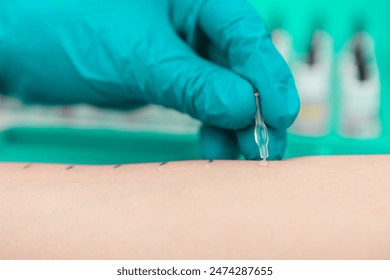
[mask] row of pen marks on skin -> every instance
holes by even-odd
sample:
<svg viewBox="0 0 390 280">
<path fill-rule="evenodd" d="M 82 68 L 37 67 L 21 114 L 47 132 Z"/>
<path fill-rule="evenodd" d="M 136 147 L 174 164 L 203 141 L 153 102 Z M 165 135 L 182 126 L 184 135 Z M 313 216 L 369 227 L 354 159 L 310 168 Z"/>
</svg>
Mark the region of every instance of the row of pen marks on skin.
<svg viewBox="0 0 390 280">
<path fill-rule="evenodd" d="M 162 167 L 168 164 L 170 162 L 166 161 L 165 162 L 161 162 L 159 165 L 159 170 L 162 170 Z M 32 167 L 33 165 L 31 163 L 23 166 L 23 169 L 28 169 Z M 66 170 L 71 170 L 75 168 L 75 166 L 73 165 L 68 165 L 66 168 Z M 206 165 L 206 167 L 210 167 L 210 165 L 215 161 L 213 160 L 209 160 Z M 123 164 L 118 164 L 113 166 L 113 169 L 117 169 L 123 166 L 121 165 Z"/>
<path fill-rule="evenodd" d="M 25 170 L 33 167 L 33 164 L 29 163 L 31 164 L 27 164 L 22 167 L 22 169 L 23 169 Z M 64 169 L 66 170 L 70 170 L 74 168 L 74 165 L 69 165 Z"/>
</svg>

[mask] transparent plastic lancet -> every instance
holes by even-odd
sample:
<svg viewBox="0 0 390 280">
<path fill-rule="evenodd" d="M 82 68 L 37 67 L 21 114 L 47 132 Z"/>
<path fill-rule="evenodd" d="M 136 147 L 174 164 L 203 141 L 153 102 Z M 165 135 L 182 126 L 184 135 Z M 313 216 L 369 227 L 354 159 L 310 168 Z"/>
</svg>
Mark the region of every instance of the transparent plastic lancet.
<svg viewBox="0 0 390 280">
<path fill-rule="evenodd" d="M 268 152 L 268 145 L 269 139 L 268 130 L 264 122 L 263 115 L 261 114 L 260 101 L 260 96 L 257 90 L 255 88 L 254 92 L 256 105 L 255 124 L 255 128 L 254 133 L 255 141 L 258 146 L 260 155 L 260 158 L 266 161 L 269 155 Z"/>
</svg>

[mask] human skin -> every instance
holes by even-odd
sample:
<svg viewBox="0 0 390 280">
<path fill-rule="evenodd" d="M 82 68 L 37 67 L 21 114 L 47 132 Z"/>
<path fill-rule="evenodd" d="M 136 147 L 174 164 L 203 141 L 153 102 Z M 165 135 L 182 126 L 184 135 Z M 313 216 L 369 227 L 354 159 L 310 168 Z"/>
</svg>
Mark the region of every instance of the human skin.
<svg viewBox="0 0 390 280">
<path fill-rule="evenodd" d="M 6 163 L 0 164 L 0 259 L 390 259 L 390 156 L 348 156 L 342 157 L 311 157 L 272 162 L 267 167 L 252 161 L 197 161 L 125 165 L 119 166 L 95 166 Z"/>
</svg>

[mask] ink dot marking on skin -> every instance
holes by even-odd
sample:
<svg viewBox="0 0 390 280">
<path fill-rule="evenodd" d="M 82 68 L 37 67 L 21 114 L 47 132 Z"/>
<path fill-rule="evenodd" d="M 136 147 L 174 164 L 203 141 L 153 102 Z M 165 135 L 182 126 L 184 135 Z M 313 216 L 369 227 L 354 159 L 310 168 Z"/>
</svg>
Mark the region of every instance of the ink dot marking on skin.
<svg viewBox="0 0 390 280">
<path fill-rule="evenodd" d="M 27 169 L 31 167 L 32 165 L 33 164 L 28 164 L 24 166 L 23 165 L 23 169 Z"/>
<path fill-rule="evenodd" d="M 162 166 L 163 166 L 169 163 L 167 162 L 162 162 L 161 164 L 160 162 L 158 169 L 159 171 L 163 170 Z"/>
<path fill-rule="evenodd" d="M 123 164 L 118 164 L 116 165 L 112 168 L 116 169 L 121 167 L 122 165 Z"/>
<path fill-rule="evenodd" d="M 69 165 L 66 169 L 66 170 L 70 170 L 74 168 L 74 165 Z"/>
<path fill-rule="evenodd" d="M 214 162 L 214 160 L 209 160 L 206 165 L 206 167 L 210 167 L 210 164 Z"/>
</svg>

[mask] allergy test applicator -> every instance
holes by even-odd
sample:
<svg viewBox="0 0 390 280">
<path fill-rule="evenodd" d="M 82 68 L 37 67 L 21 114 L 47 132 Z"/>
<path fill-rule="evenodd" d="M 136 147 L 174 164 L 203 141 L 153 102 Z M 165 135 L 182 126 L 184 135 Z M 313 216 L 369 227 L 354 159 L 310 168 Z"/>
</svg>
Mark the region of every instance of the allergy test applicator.
<svg viewBox="0 0 390 280">
<path fill-rule="evenodd" d="M 254 88 L 254 93 L 256 105 L 255 124 L 255 128 L 254 133 L 255 141 L 259 149 L 259 150 L 260 157 L 265 165 L 267 163 L 267 159 L 269 155 L 268 151 L 268 147 L 269 137 L 268 130 L 265 124 L 263 116 L 261 112 L 260 101 L 260 96 L 259 92 L 255 89 Z"/>
</svg>

